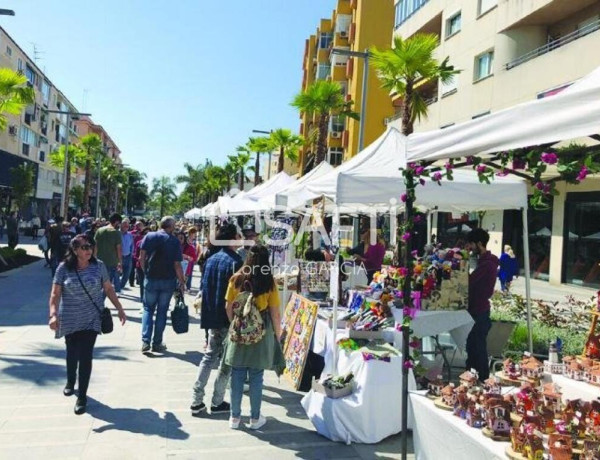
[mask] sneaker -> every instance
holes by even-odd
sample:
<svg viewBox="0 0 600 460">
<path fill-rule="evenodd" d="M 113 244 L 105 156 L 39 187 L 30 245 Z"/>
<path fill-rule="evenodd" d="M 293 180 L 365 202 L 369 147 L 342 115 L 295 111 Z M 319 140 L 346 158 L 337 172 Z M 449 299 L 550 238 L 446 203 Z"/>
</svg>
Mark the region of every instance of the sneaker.
<svg viewBox="0 0 600 460">
<path fill-rule="evenodd" d="M 74 408 L 74 413 L 77 415 L 81 415 L 85 413 L 86 411 L 87 399 L 84 395 L 84 397 L 78 397 Z"/>
<path fill-rule="evenodd" d="M 151 349 L 150 344 L 144 342 L 141 349 L 142 353 L 146 353 L 150 351 Z"/>
<path fill-rule="evenodd" d="M 63 392 L 64 396 L 68 396 L 67 397 L 71 396 L 75 393 L 74 386 L 67 384 L 64 389 Z"/>
<path fill-rule="evenodd" d="M 167 347 L 164 343 L 160 343 L 162 344 L 152 345 L 152 352 L 164 353 L 167 349 Z"/>
<path fill-rule="evenodd" d="M 224 401 L 222 403 L 217 406 L 211 405 L 211 414 L 229 413 L 231 409 L 230 405 L 228 402 Z"/>
<path fill-rule="evenodd" d="M 201 404 L 197 404 L 190 406 L 190 409 L 192 413 L 192 415 L 197 415 L 205 411 L 206 411 L 206 405 L 203 403 L 199 403 Z"/>
<path fill-rule="evenodd" d="M 261 414 L 258 419 L 251 419 L 250 423 L 249 428 L 253 430 L 257 430 L 264 426 L 265 425 L 267 421 L 265 417 Z"/>
<path fill-rule="evenodd" d="M 240 424 L 240 420 L 242 419 L 238 418 L 230 417 L 229 422 L 229 427 L 232 429 L 238 429 Z"/>
</svg>

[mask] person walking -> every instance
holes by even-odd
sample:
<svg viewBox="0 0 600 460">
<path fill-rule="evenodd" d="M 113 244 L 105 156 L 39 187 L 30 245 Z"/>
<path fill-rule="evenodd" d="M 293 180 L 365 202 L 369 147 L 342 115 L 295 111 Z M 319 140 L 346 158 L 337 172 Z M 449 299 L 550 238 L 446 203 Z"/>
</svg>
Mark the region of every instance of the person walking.
<svg viewBox="0 0 600 460">
<path fill-rule="evenodd" d="M 119 291 L 125 287 L 129 279 L 132 269 L 132 265 L 134 245 L 134 235 L 129 231 L 130 225 L 129 221 L 126 217 L 121 223 L 121 228 L 120 228 L 122 239 L 122 273 L 120 281 Z"/>
<path fill-rule="evenodd" d="M 183 257 L 188 263 L 185 272 L 186 283 L 186 287 L 187 291 L 191 290 L 192 279 L 194 266 L 196 262 L 198 257 L 195 244 L 193 240 L 193 237 L 184 233 L 183 252 Z"/>
<path fill-rule="evenodd" d="M 140 264 L 140 260 L 139 258 L 141 250 L 141 246 L 143 239 L 149 232 L 149 228 L 145 226 L 141 231 L 139 235 L 140 238 L 136 241 L 134 251 L 136 275 L 140 289 L 140 301 L 143 302 L 144 296 L 144 285 L 145 275 L 141 265 Z M 143 305 L 141 313 L 143 316 Z"/>
<path fill-rule="evenodd" d="M 163 342 L 163 335 L 167 320 L 167 314 L 170 301 L 179 281 L 179 286 L 183 296 L 185 282 L 181 264 L 182 258 L 181 246 L 178 240 L 173 234 L 175 227 L 175 218 L 166 215 L 160 222 L 161 229 L 156 232 L 150 232 L 143 239 L 140 248 L 140 265 L 145 272 L 145 283 L 143 299 L 142 332 L 142 352 L 146 353 L 150 351 L 162 353 L 166 351 L 167 347 Z M 156 321 L 153 320 L 156 309 Z"/>
<path fill-rule="evenodd" d="M 500 257 L 499 262 L 498 278 L 499 278 L 501 286 L 501 290 L 503 294 L 509 294 L 510 287 L 514 277 L 518 277 L 519 271 L 518 263 L 513 250 L 510 245 L 505 245 L 504 250 Z"/>
<path fill-rule="evenodd" d="M 122 270 L 122 236 L 119 230 L 122 219 L 120 214 L 115 213 L 110 216 L 108 225 L 98 228 L 94 236 L 95 242 L 95 257 L 103 261 L 107 269 L 111 281 L 117 294 L 120 292 L 120 273 Z"/>
<path fill-rule="evenodd" d="M 78 235 L 70 242 L 65 260 L 58 267 L 55 274 L 49 302 L 49 328 L 55 332 L 55 338 L 65 337 L 66 347 L 67 382 L 62 393 L 66 396 L 75 394 L 75 384 L 78 376 L 78 395 L 74 409 L 75 414 L 80 415 L 86 411 L 87 393 L 92 369 L 93 351 L 97 336 L 101 331 L 101 313 L 104 303 L 104 296 L 107 296 L 118 311 L 118 316 L 122 325 L 126 323 L 126 315 L 114 291 L 104 264 L 93 257 L 93 247 L 85 235 Z"/>
<path fill-rule="evenodd" d="M 36 215 L 32 218 L 31 224 L 32 222 L 32 240 L 35 241 L 38 237 L 38 232 L 41 226 L 41 222 L 40 218 Z"/>
<path fill-rule="evenodd" d="M 69 245 L 71 241 L 76 235 L 70 231 L 70 226 L 69 222 L 65 221 L 58 225 L 50 227 L 50 239 L 49 243 L 51 252 L 51 262 L 50 264 L 52 272 L 53 278 L 58 266 L 64 259 L 68 251 Z"/>
<path fill-rule="evenodd" d="M 16 212 L 12 212 L 9 216 L 6 223 L 7 236 L 8 240 L 8 246 L 13 249 L 18 245 L 19 238 L 18 231 L 18 221 Z"/>
<path fill-rule="evenodd" d="M 233 309 L 237 296 L 243 291 L 251 291 L 256 308 L 260 311 L 266 333 L 258 343 L 248 345 L 237 343 L 228 339 L 226 346 L 224 362 L 232 367 L 231 384 L 231 412 L 229 424 L 231 428 L 238 429 L 241 419 L 241 404 L 245 381 L 249 380 L 249 392 L 251 412 L 249 429 L 258 430 L 266 423 L 266 419 L 260 412 L 261 406 L 264 370 L 273 370 L 283 372 L 285 364 L 279 343 L 281 336 L 281 326 L 279 294 L 272 275 L 272 269 L 269 262 L 269 250 L 260 244 L 249 248 L 247 257 L 241 269 L 230 280 L 226 295 L 226 311 L 229 321 L 233 321 Z"/>
<path fill-rule="evenodd" d="M 137 244 L 146 234 L 142 235 L 143 224 L 138 220 L 134 225 L 134 227 L 131 233 L 133 237 L 132 269 L 129 278 L 129 283 L 130 287 L 135 287 L 135 281 L 137 277 L 138 255 L 135 250 Z M 138 285 L 140 282 L 138 278 Z"/>
<path fill-rule="evenodd" d="M 493 293 L 498 269 L 498 258 L 486 249 L 489 238 L 488 232 L 480 228 L 476 228 L 467 235 L 467 247 L 478 259 L 477 267 L 469 276 L 468 311 L 475 322 L 468 336 L 466 346 L 467 356 L 466 365 L 467 369 L 474 369 L 478 372 L 479 380 L 484 382 L 489 376 L 489 367 L 487 349 L 487 336 L 491 327 L 490 312 L 490 299 Z"/>
<path fill-rule="evenodd" d="M 212 368 L 218 363 L 223 351 L 223 345 L 228 332 L 229 324 L 225 307 L 225 296 L 230 278 L 242 266 L 242 261 L 235 251 L 238 245 L 236 242 L 240 237 L 237 232 L 237 228 L 232 224 L 224 224 L 217 234 L 217 241 L 226 245 L 207 260 L 203 270 L 201 282 L 202 297 L 201 304 L 201 328 L 208 331 L 208 344 L 199 366 L 197 379 L 193 387 L 193 399 L 190 409 L 194 416 L 207 410 L 204 401 L 205 390 Z M 229 413 L 231 408 L 230 404 L 223 400 L 231 373 L 231 367 L 221 362 L 214 386 L 211 408 L 211 414 L 224 413 Z"/>
</svg>

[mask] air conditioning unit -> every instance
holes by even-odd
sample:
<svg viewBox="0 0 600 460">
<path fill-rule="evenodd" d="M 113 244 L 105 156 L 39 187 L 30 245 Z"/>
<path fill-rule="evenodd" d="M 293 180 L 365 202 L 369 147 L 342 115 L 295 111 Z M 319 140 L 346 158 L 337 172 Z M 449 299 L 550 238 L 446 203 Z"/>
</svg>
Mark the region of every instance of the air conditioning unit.
<svg viewBox="0 0 600 460">
<path fill-rule="evenodd" d="M 338 132 L 334 131 L 331 134 L 332 138 L 340 139 L 342 136 L 342 132 Z"/>
<path fill-rule="evenodd" d="M 348 36 L 348 32 L 346 31 L 340 31 L 340 37 L 345 38 L 349 37 Z"/>
<path fill-rule="evenodd" d="M 9 125 L 9 130 L 8 130 L 10 135 L 12 136 L 16 136 L 17 134 L 17 126 L 15 125 L 11 125 L 10 127 Z"/>
</svg>

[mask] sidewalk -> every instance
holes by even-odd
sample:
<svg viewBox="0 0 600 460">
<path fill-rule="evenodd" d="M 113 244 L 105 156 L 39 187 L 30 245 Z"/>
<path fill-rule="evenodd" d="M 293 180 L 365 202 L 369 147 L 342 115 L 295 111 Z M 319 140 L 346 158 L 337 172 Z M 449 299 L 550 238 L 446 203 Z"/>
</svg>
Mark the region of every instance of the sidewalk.
<svg viewBox="0 0 600 460">
<path fill-rule="evenodd" d="M 269 421 L 259 433 L 244 429 L 236 431 L 228 429 L 228 415 L 192 417 L 189 411 L 191 392 L 204 343 L 204 336 L 195 318 L 188 334 L 176 336 L 168 324 L 165 339 L 170 350 L 163 356 L 147 357 L 140 353 L 140 324 L 138 288 L 125 290 L 121 299 L 129 319 L 124 328 L 116 323 L 114 333 L 98 338 L 89 395 L 88 413 L 79 417 L 73 414 L 74 397 L 65 398 L 61 393 L 65 382 L 64 342 L 54 338 L 47 326 L 47 306 L 50 287 L 50 272 L 42 261 L 0 275 L 0 458 L 37 459 L 95 458 L 126 459 L 204 458 L 237 459 L 330 459 L 349 459 L 400 458 L 400 436 L 394 436 L 376 445 L 346 445 L 332 442 L 318 435 L 299 404 L 303 394 L 293 391 L 284 377 L 279 383 L 274 373 L 266 372 L 262 411 Z M 249 403 L 246 395 L 243 401 L 243 414 L 249 414 Z M 213 373 L 207 389 L 206 403 L 212 394 Z M 37 246 L 25 245 L 29 253 L 36 255 Z"/>
</svg>

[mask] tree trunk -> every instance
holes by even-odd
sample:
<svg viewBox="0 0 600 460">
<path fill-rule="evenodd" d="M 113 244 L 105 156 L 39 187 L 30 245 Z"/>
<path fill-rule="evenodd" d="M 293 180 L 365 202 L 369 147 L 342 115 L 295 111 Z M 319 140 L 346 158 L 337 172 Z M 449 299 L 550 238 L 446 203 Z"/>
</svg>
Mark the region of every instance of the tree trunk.
<svg viewBox="0 0 600 460">
<path fill-rule="evenodd" d="M 88 156 L 86 160 L 85 169 L 84 193 L 83 196 L 83 208 L 84 212 L 90 212 L 90 204 L 89 204 L 91 185 L 91 170 L 92 164 L 91 160 L 89 156 L 89 150 L 88 152 Z"/>
<path fill-rule="evenodd" d="M 278 163 L 278 173 L 282 172 L 284 170 L 285 156 L 285 150 L 283 146 L 280 146 L 279 152 Z"/>
<path fill-rule="evenodd" d="M 244 182 L 245 177 L 244 176 L 244 172 L 243 168 L 240 168 L 239 177 L 239 188 L 241 192 L 242 190 L 243 192 L 245 183 Z"/>
<path fill-rule="evenodd" d="M 260 173 L 259 175 L 260 169 L 260 153 L 256 152 L 255 166 L 255 170 L 254 185 L 259 185 L 260 181 Z"/>
<path fill-rule="evenodd" d="M 412 97 L 414 89 L 413 88 L 414 84 L 412 81 L 408 81 L 406 87 L 404 99 L 402 107 L 402 134 L 407 136 L 413 132 L 412 111 Z"/>
<path fill-rule="evenodd" d="M 65 154 L 66 174 L 64 178 L 65 183 L 64 194 L 65 192 L 64 203 L 64 207 L 61 211 L 63 214 L 63 220 L 67 220 L 68 216 L 69 203 L 70 197 L 70 167 L 71 169 L 70 163 L 69 146 L 65 150 Z"/>
<path fill-rule="evenodd" d="M 316 166 L 326 159 L 327 151 L 327 141 L 329 118 L 329 113 L 322 113 L 319 117 L 318 128 L 319 126 L 319 134 L 317 144 L 316 160 L 313 166 Z"/>
</svg>

